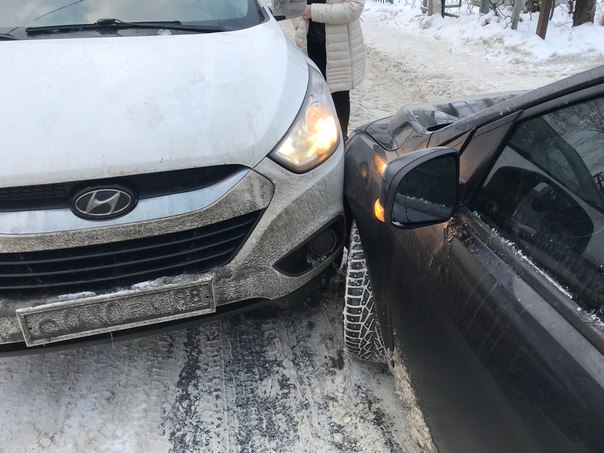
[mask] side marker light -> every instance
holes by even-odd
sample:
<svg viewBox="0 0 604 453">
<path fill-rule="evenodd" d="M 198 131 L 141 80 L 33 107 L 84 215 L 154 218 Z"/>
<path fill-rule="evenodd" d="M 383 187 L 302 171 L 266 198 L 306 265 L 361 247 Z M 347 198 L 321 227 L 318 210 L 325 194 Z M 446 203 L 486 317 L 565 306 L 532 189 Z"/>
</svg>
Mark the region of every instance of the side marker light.
<svg viewBox="0 0 604 453">
<path fill-rule="evenodd" d="M 376 218 L 382 222 L 385 222 L 384 212 L 384 208 L 381 204 L 379 199 L 377 199 L 374 205 L 374 214 Z"/>
</svg>

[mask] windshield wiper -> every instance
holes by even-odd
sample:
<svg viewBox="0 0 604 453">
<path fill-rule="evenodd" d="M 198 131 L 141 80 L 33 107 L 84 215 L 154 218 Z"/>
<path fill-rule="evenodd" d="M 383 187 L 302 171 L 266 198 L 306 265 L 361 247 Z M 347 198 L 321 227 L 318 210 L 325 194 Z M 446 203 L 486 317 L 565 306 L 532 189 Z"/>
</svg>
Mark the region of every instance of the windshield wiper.
<svg viewBox="0 0 604 453">
<path fill-rule="evenodd" d="M 17 38 L 10 34 L 0 33 L 0 40 L 16 40 Z"/>
<path fill-rule="evenodd" d="M 78 31 L 96 31 L 124 29 L 159 29 L 174 30 L 198 33 L 208 33 L 224 31 L 227 29 L 217 25 L 184 25 L 179 21 L 160 21 L 138 22 L 127 22 L 114 18 L 100 19 L 93 23 L 89 24 L 73 24 L 35 27 L 28 27 L 25 30 L 28 35 L 43 34 L 66 33 Z"/>
</svg>

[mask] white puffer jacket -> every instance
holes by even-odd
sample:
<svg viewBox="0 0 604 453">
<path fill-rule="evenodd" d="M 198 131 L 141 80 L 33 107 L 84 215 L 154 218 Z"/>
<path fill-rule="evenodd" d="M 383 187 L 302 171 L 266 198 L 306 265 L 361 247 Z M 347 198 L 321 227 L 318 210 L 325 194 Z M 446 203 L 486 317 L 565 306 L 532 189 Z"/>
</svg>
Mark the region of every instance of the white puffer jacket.
<svg viewBox="0 0 604 453">
<path fill-rule="evenodd" d="M 311 17 L 314 22 L 325 24 L 326 46 L 327 58 L 326 79 L 331 92 L 348 91 L 355 87 L 364 79 L 365 69 L 365 48 L 359 19 L 364 7 L 364 0 L 327 0 L 326 4 L 318 3 L 311 4 Z M 307 53 L 307 41 L 306 36 L 308 28 L 308 21 L 299 17 L 292 20 L 295 30 L 295 38 L 297 46 Z"/>
</svg>

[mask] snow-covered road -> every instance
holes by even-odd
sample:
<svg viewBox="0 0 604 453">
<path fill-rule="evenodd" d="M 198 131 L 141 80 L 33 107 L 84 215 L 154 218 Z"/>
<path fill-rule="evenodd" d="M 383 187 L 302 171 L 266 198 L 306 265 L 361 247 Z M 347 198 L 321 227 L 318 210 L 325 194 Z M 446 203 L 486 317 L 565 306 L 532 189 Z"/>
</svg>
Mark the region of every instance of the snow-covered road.
<svg viewBox="0 0 604 453">
<path fill-rule="evenodd" d="M 417 451 L 404 430 L 406 409 L 396 396 L 392 377 L 383 366 L 351 362 L 343 353 L 340 323 L 342 284 L 338 279 L 311 302 L 291 309 L 271 319 L 248 315 L 201 325 L 195 328 L 118 343 L 67 351 L 0 359 L 0 398 L 1 402 L 0 452 L 34 452 L 257 452 L 366 452 Z"/>
<path fill-rule="evenodd" d="M 341 293 L 343 289 L 341 278 L 317 296 L 308 304 L 298 306 L 271 320 L 249 315 L 201 325 L 196 328 L 119 343 L 22 357 L 0 357 L 0 452 L 208 452 L 378 452 L 421 451 L 408 435 L 407 421 L 416 408 L 403 404 L 396 394 L 394 379 L 384 367 L 352 361 L 343 353 L 341 326 Z M 534 87 L 591 66 L 593 62 L 576 60 L 573 64 L 550 64 L 546 69 L 525 64 L 498 64 L 484 60 L 480 48 L 469 49 L 452 42 L 422 39 L 401 29 L 386 27 L 372 14 L 362 21 L 368 49 L 368 75 L 363 85 L 352 92 L 352 126 L 392 113 L 404 103 L 488 91 L 503 91 Z"/>
</svg>

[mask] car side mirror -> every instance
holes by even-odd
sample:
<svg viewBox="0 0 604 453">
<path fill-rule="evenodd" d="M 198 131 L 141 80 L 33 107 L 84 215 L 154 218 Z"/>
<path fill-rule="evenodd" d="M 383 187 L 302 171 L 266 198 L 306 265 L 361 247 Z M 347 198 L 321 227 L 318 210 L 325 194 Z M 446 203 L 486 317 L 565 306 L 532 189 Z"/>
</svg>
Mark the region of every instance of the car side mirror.
<svg viewBox="0 0 604 453">
<path fill-rule="evenodd" d="M 457 204 L 459 195 L 459 156 L 457 150 L 445 147 L 437 147 L 410 153 L 389 163 L 387 168 L 383 175 L 384 181 L 381 199 L 384 209 L 384 221 L 398 228 L 409 229 L 441 223 L 450 219 Z"/>
<path fill-rule="evenodd" d="M 305 8 L 306 4 L 306 0 L 272 0 L 272 5 L 269 7 L 274 17 L 278 20 L 290 19 L 294 17 L 301 16 Z"/>
</svg>

